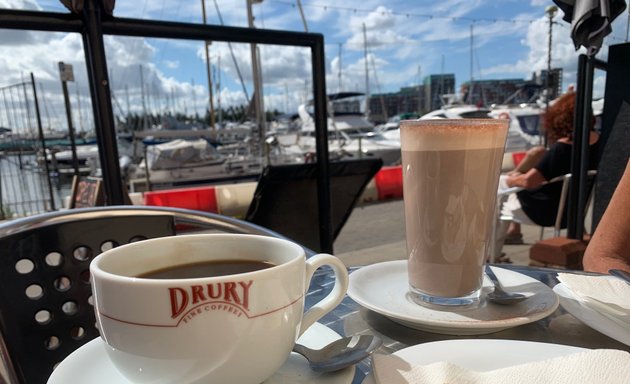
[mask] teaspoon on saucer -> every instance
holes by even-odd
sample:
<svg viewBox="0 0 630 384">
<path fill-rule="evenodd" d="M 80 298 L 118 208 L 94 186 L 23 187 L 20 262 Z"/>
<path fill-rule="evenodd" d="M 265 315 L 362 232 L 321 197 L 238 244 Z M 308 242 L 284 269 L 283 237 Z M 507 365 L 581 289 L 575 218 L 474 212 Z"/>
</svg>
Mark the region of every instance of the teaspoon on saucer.
<svg viewBox="0 0 630 384">
<path fill-rule="evenodd" d="M 495 304 L 504 305 L 508 305 L 515 304 L 527 299 L 529 297 L 519 293 L 509 292 L 505 291 L 503 287 L 489 265 L 485 267 L 486 274 L 490 279 L 494 286 L 494 290 L 486 295 L 487 299 L 491 302 Z"/>
<path fill-rule="evenodd" d="M 302 355 L 309 361 L 310 368 L 316 372 L 330 372 L 337 371 L 357 363 L 372 354 L 382 343 L 381 339 L 376 336 L 369 335 L 354 336 L 341 338 L 330 343 L 321 349 L 317 350 L 312 349 L 300 344 L 295 344 L 293 351 Z"/>
</svg>

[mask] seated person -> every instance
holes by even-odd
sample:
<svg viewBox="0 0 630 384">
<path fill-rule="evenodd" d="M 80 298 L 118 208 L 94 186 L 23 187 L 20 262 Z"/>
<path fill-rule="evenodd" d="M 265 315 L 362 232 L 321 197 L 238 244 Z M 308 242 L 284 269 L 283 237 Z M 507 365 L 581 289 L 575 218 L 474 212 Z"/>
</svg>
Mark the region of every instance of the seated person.
<svg viewBox="0 0 630 384">
<path fill-rule="evenodd" d="M 620 269 L 630 273 L 630 217 L 628 213 L 630 209 L 630 161 L 628 161 L 625 171 L 586 249 L 583 261 L 584 270 L 594 272 L 607 273 L 611 269 Z"/>
<path fill-rule="evenodd" d="M 507 173 L 507 176 L 513 176 L 526 173 L 540 162 L 547 150 L 544 146 L 534 146 L 528 150 L 525 156 L 515 169 Z M 523 235 L 522 235 L 520 223 L 515 221 L 510 221 L 504 244 L 523 244 Z"/>
<path fill-rule="evenodd" d="M 504 182 L 507 187 L 518 187 L 524 189 L 519 192 L 508 195 L 506 200 L 502 203 L 499 216 L 510 220 L 499 220 L 496 234 L 493 258 L 493 262 L 511 262 L 502 255 L 502 248 L 508 233 L 509 221 L 525 224 L 531 224 L 543 226 L 553 226 L 556 220 L 562 187 L 561 183 L 547 183 L 553 178 L 570 173 L 571 169 L 573 123 L 575 99 L 575 92 L 568 92 L 556 99 L 543 116 L 548 139 L 553 145 L 544 154 L 538 164 L 524 173 L 516 172 L 509 174 L 504 178 Z M 598 156 L 597 151 L 597 144 L 599 137 L 591 125 L 591 131 L 589 137 L 589 169 L 596 169 Z"/>
</svg>

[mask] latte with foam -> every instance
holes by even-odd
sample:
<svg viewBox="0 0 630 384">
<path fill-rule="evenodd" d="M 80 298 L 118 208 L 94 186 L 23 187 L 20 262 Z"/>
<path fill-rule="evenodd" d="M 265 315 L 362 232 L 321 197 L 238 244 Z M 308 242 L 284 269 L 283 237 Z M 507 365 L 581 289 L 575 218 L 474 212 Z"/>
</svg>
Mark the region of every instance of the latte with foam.
<svg viewBox="0 0 630 384">
<path fill-rule="evenodd" d="M 410 290 L 427 299 L 436 298 L 435 302 L 440 303 L 442 299 L 468 297 L 474 302 L 482 285 L 483 269 L 494 217 L 498 178 L 501 167 L 508 124 L 500 120 L 461 120 L 407 121 L 401 124 L 401 136 L 403 171 L 403 183 Z"/>
</svg>

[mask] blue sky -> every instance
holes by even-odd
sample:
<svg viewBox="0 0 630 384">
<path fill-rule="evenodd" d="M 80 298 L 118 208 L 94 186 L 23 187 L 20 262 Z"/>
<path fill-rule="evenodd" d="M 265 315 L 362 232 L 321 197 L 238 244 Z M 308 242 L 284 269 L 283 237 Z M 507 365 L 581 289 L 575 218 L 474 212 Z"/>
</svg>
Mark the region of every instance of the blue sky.
<svg viewBox="0 0 630 384">
<path fill-rule="evenodd" d="M 530 78 L 533 72 L 547 68 L 548 20 L 544 12 L 552 0 L 360 0 L 301 0 L 308 31 L 324 34 L 326 43 L 327 91 L 365 91 L 366 43 L 370 93 L 393 92 L 404 86 L 415 85 L 428 74 L 455 73 L 457 85 L 471 79 Z M 106 45 L 113 91 L 118 103 L 116 113 L 142 110 L 142 94 L 146 109 L 159 110 L 202 111 L 208 104 L 207 78 L 203 42 L 115 37 L 106 37 Z M 0 69 L 3 74 L 0 86 L 17 83 L 32 71 L 40 83 L 55 115 L 64 113 L 57 96 L 60 92 L 56 62 L 61 61 L 74 64 L 77 81 L 70 88 L 75 104 L 87 109 L 89 102 L 81 40 L 78 35 L 1 31 L 0 36 Z M 292 112 L 310 93 L 310 53 L 307 49 L 273 46 L 260 46 L 266 108 Z M 115 11 L 115 16 L 202 23 L 201 0 L 118 0 Z M 220 78 L 220 91 L 215 89 L 215 104 L 226 106 L 245 103 L 245 97 L 228 44 L 215 43 L 210 46 L 210 56 L 216 83 Z M 265 0 L 253 6 L 256 28 L 305 31 L 296 0 Z M 570 29 L 560 10 L 554 19 L 553 32 L 552 67 L 564 68 L 564 86 L 574 83 L 578 56 L 569 37 Z M 216 0 L 225 25 L 247 26 L 246 0 Z M 66 12 L 58 0 L 0 0 L 0 8 L 10 8 Z M 252 92 L 249 45 L 233 44 L 232 50 L 250 96 Z M 606 39 L 598 58 L 607 59 L 607 46 L 626 41 L 627 11 L 614 22 L 612 35 Z M 214 0 L 205 0 L 208 24 L 220 24 Z M 604 78 L 600 73 L 596 79 L 596 96 L 603 92 Z M 144 94 L 139 86 L 143 79 Z"/>
</svg>

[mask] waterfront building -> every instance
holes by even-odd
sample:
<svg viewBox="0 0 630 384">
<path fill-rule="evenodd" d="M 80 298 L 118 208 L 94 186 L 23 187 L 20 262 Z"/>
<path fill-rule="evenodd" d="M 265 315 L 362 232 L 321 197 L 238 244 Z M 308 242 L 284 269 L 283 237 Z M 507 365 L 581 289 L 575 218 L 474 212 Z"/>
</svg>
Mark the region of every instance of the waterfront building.
<svg viewBox="0 0 630 384">
<path fill-rule="evenodd" d="M 398 92 L 384 93 L 371 95 L 369 102 L 370 121 L 378 124 L 386 122 L 391 117 L 403 114 L 415 114 L 420 115 L 425 113 L 424 105 L 425 101 L 423 84 L 401 88 Z"/>
<path fill-rule="evenodd" d="M 446 94 L 455 94 L 455 74 L 438 74 L 436 75 L 430 75 L 424 78 L 424 92 L 425 96 L 424 105 L 425 111 L 432 111 L 441 108 L 446 102 L 442 96 Z"/>
<path fill-rule="evenodd" d="M 527 81 L 523 79 L 494 79 L 492 80 L 475 80 L 472 84 L 472 90 L 468 94 L 465 102 L 473 104 L 488 106 L 495 104 L 517 104 L 529 102 L 531 98 L 535 98 L 536 94 L 540 90 L 540 86 L 533 81 Z M 471 86 L 470 82 L 464 82 L 461 88 L 470 90 Z"/>
<path fill-rule="evenodd" d="M 562 84 L 563 68 L 555 68 L 550 70 L 549 77 L 549 82 L 548 86 L 550 91 L 549 100 L 553 100 L 562 94 Z M 546 85 L 547 74 L 547 70 L 542 70 L 537 73 L 533 73 L 533 80 L 544 88 L 547 84 Z"/>
</svg>

